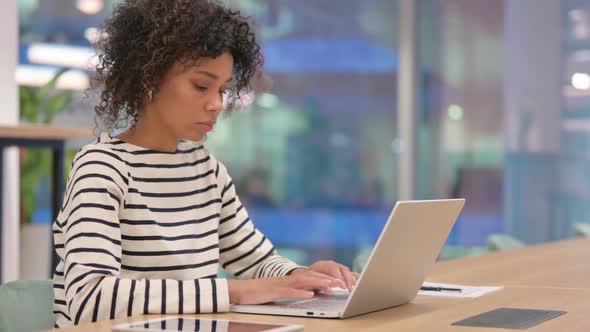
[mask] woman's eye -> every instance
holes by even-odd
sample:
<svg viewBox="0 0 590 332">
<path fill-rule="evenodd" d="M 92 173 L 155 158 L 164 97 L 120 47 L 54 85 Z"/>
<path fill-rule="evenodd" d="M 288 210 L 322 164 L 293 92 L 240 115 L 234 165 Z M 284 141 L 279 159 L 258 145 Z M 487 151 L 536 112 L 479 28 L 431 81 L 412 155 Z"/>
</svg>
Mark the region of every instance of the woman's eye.
<svg viewBox="0 0 590 332">
<path fill-rule="evenodd" d="M 206 92 L 207 91 L 207 87 L 202 86 L 198 85 L 194 85 L 195 89 L 196 89 L 202 92 Z"/>
</svg>

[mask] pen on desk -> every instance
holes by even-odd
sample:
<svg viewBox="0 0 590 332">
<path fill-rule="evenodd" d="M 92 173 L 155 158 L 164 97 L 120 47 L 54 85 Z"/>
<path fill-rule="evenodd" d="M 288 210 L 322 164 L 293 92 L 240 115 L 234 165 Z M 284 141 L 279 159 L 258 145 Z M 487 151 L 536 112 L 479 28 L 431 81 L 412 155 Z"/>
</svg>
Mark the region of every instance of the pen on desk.
<svg viewBox="0 0 590 332">
<path fill-rule="evenodd" d="M 437 287 L 424 286 L 420 287 L 420 290 L 427 291 L 447 291 L 455 292 L 459 292 L 463 291 L 459 288 L 438 287 Z"/>
</svg>

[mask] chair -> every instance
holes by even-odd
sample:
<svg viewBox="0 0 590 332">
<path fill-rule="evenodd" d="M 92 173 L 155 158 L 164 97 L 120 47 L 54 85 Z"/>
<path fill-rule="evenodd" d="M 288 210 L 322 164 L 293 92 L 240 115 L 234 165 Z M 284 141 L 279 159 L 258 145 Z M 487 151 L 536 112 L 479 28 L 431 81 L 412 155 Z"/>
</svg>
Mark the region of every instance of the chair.
<svg viewBox="0 0 590 332">
<path fill-rule="evenodd" d="M 303 265 L 307 264 L 307 260 L 308 260 L 307 254 L 303 250 L 299 249 L 291 248 L 277 248 L 278 254 L 298 264 Z"/>
<path fill-rule="evenodd" d="M 504 251 L 516 249 L 525 247 L 525 244 L 521 241 L 509 235 L 503 234 L 493 234 L 488 237 L 487 242 L 489 252 L 500 251 Z"/>
<path fill-rule="evenodd" d="M 573 230 L 573 235 L 576 237 L 583 237 L 587 238 L 590 237 L 590 223 L 576 223 L 572 226 Z"/>
<path fill-rule="evenodd" d="M 54 298 L 52 280 L 18 280 L 4 284 L 0 288 L 0 332 L 27 332 L 51 329 L 54 327 L 53 307 Z"/>
</svg>

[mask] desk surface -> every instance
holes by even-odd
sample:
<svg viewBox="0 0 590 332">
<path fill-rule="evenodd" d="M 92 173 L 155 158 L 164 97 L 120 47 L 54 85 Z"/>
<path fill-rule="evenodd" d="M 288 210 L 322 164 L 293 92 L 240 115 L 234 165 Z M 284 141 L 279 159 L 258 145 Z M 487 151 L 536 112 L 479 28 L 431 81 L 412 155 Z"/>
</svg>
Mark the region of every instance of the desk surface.
<svg viewBox="0 0 590 332">
<path fill-rule="evenodd" d="M 516 250 L 489 254 L 477 257 L 470 257 L 437 263 L 427 280 L 432 281 L 477 285 L 495 285 L 537 287 L 582 288 L 590 289 L 590 239 L 574 239 L 527 247 Z"/>
<path fill-rule="evenodd" d="M 528 329 L 532 332 L 551 331 L 590 331 L 590 323 L 587 312 L 590 307 L 590 290 L 557 289 L 508 287 L 504 290 L 476 299 L 453 299 L 437 298 L 420 296 L 411 304 L 359 316 L 343 320 L 333 319 L 303 318 L 260 315 L 251 315 L 230 313 L 213 315 L 209 314 L 198 315 L 198 317 L 261 322 L 301 324 L 305 326 L 305 331 L 365 331 L 369 332 L 392 331 L 458 331 L 500 331 L 496 329 L 462 327 L 454 326 L 450 324 L 471 316 L 502 307 L 559 310 L 567 310 L 567 314 Z M 122 323 L 141 320 L 148 317 L 136 317 L 128 319 L 122 319 L 82 325 L 72 328 L 60 330 L 66 332 L 101 332 L 111 331 L 111 326 Z M 148 316 L 152 318 L 159 316 Z"/>
<path fill-rule="evenodd" d="M 93 130 L 89 128 L 63 127 L 29 124 L 21 124 L 23 125 L 11 126 L 0 126 L 0 138 L 19 139 L 53 140 L 91 139 L 95 137 Z"/>
<path fill-rule="evenodd" d="M 567 310 L 567 314 L 528 329 L 527 331 L 590 331 L 590 321 L 587 317 L 590 306 L 590 288 L 582 280 L 588 280 L 590 269 L 587 255 L 590 251 L 590 239 L 564 241 L 541 245 L 519 250 L 438 263 L 428 280 L 486 285 L 508 285 L 504 290 L 475 299 L 464 299 L 442 298 L 419 296 L 410 304 L 344 320 L 320 319 L 238 314 L 199 315 L 199 317 L 297 324 L 305 325 L 305 331 L 427 331 L 500 331 L 495 329 L 450 326 L 453 322 L 494 309 L 502 307 L 555 310 Z M 110 331 L 113 325 L 124 322 L 141 320 L 146 317 L 133 318 L 89 324 L 63 330 L 69 332 L 79 332 L 84 331 L 95 332 Z"/>
</svg>

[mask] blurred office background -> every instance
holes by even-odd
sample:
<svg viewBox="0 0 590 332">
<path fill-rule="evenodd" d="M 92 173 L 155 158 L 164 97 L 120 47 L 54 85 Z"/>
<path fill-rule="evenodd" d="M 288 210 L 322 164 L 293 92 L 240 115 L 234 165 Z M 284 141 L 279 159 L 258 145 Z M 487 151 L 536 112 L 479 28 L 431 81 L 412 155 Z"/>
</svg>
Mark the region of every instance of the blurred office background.
<svg viewBox="0 0 590 332">
<path fill-rule="evenodd" d="M 463 214 L 450 235 L 440 259 L 486 253 L 490 234 L 505 234 L 528 245 L 571 237 L 573 224 L 590 222 L 590 71 L 590 0 L 251 0 L 228 0 L 224 1 L 254 18 L 266 58 L 265 66 L 267 91 L 259 91 L 241 100 L 242 109 L 223 119 L 205 144 L 227 165 L 253 221 L 285 254 L 304 264 L 320 259 L 333 259 L 352 266 L 355 258 L 374 243 L 394 203 L 400 199 L 468 198 Z M 58 87 L 73 92 L 73 99 L 52 123 L 58 125 L 94 127 L 92 97 L 87 98 L 84 92 L 92 78 L 92 46 L 101 24 L 119 0 L 18 0 L 19 38 L 17 81 L 22 86 L 39 86 L 61 68 L 70 68 L 59 80 Z M 410 76 L 415 82 L 413 110 L 401 110 L 399 90 L 404 66 L 400 52 L 408 43 L 413 44 L 417 69 Z M 33 210 L 21 226 L 51 224 L 49 178 L 35 186 Z M 416 122 L 408 128 L 417 141 L 409 143 L 400 131 L 400 112 L 412 112 Z M 405 158 L 414 158 L 411 182 L 400 181 Z M 21 260 L 21 272 L 32 258 L 25 247 Z M 411 18 L 399 16 L 409 6 L 416 10 Z M 410 32 L 401 25 L 404 21 L 414 25 Z M 401 193 L 410 186 L 411 198 Z"/>
</svg>

